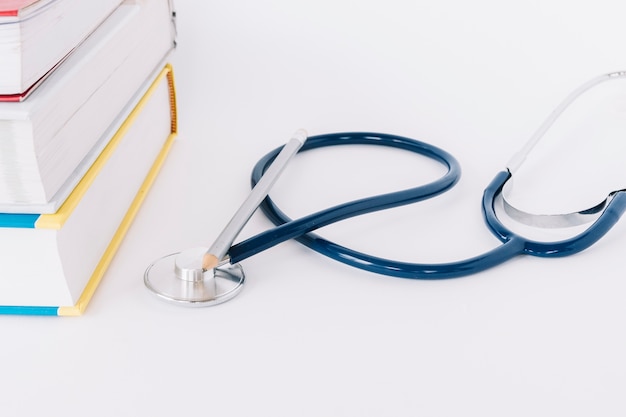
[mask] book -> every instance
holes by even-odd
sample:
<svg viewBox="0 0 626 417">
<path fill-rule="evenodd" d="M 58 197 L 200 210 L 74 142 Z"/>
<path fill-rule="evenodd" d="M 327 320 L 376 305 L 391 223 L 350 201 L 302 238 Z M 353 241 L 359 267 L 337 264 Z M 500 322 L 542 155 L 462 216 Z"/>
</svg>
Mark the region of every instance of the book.
<svg viewBox="0 0 626 417">
<path fill-rule="evenodd" d="M 120 117 L 122 122 L 98 157 L 58 211 L 52 214 L 0 214 L 0 314 L 57 315 L 81 315 L 97 287 L 165 159 L 177 133 L 177 115 L 174 79 L 171 64 L 166 64 L 136 95 Z"/>
<path fill-rule="evenodd" d="M 0 212 L 52 213 L 56 211 L 104 145 L 98 141 L 116 118 L 119 112 L 146 78 L 173 49 L 175 35 L 170 0 L 126 0 L 83 42 L 48 77 L 26 100 L 18 103 L 0 103 Z"/>
<path fill-rule="evenodd" d="M 25 98 L 46 75 L 66 57 L 120 4 L 122 0 L 100 0 L 94 1 L 72 0 L 0 0 L 0 101 L 19 101 Z"/>
</svg>

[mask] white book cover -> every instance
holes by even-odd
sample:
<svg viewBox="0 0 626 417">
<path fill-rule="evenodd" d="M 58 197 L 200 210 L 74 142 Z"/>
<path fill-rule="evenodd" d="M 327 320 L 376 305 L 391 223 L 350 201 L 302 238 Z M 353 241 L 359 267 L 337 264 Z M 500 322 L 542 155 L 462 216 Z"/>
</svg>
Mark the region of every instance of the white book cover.
<svg viewBox="0 0 626 417">
<path fill-rule="evenodd" d="M 45 75 L 67 56 L 120 4 L 122 0 L 1 0 L 0 8 L 0 101 L 21 101 Z"/>
<path fill-rule="evenodd" d="M 0 103 L 0 212 L 12 212 L 51 213 L 58 208 L 104 145 L 101 140 L 131 96 L 172 49 L 174 45 L 173 11 L 169 0 L 126 0 L 22 103 Z"/>
</svg>

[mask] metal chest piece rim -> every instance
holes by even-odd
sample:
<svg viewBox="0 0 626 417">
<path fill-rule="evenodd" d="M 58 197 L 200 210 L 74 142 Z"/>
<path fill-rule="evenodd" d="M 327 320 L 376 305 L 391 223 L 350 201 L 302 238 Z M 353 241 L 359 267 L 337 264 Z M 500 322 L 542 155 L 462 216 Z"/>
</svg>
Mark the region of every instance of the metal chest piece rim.
<svg viewBox="0 0 626 417">
<path fill-rule="evenodd" d="M 151 292 L 164 301 L 178 305 L 193 307 L 203 307 L 217 305 L 230 300 L 240 293 L 245 282 L 245 274 L 240 264 L 225 264 L 210 270 L 203 270 L 201 263 L 202 255 L 206 252 L 207 248 L 194 248 L 185 251 L 164 256 L 149 265 L 144 274 L 144 283 Z"/>
</svg>

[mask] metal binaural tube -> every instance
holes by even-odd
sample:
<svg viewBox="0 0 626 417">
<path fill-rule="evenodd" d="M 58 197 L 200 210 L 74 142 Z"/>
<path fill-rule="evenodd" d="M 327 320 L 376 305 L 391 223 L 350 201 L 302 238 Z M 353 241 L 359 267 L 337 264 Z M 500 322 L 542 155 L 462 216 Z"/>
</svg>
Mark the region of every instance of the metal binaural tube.
<svg viewBox="0 0 626 417">
<path fill-rule="evenodd" d="M 528 155 L 548 130 L 565 110 L 581 95 L 595 86 L 606 81 L 626 78 L 626 71 L 616 71 L 598 76 L 586 82 L 573 91 L 558 105 L 544 121 L 525 144 L 522 149 L 515 154 L 509 161 L 506 166 L 512 174 L 516 172 L 522 164 Z"/>
</svg>

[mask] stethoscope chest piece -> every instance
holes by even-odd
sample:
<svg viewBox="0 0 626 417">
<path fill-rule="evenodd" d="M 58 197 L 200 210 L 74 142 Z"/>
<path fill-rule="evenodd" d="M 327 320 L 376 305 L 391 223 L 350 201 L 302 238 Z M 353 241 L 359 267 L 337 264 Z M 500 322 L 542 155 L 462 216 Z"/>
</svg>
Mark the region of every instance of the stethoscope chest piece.
<svg viewBox="0 0 626 417">
<path fill-rule="evenodd" d="M 211 270 L 203 270 L 201 261 L 202 257 L 208 248 L 196 248 L 164 256 L 153 263 L 145 270 L 144 281 L 147 288 L 161 299 L 172 303 L 195 307 L 216 305 L 229 300 L 236 296 L 243 288 L 245 277 L 242 267 L 238 264 L 226 264 Z"/>
<path fill-rule="evenodd" d="M 306 132 L 299 129 L 282 149 L 271 165 L 223 230 L 209 248 L 196 248 L 169 255 L 159 259 L 149 266 L 144 274 L 144 282 L 147 288 L 162 299 L 176 304 L 190 306 L 211 306 L 230 300 L 242 290 L 245 278 L 242 267 L 236 263 L 231 263 L 228 252 L 237 236 L 254 212 L 266 197 L 270 189 L 289 161 L 299 150 L 306 139 Z"/>
</svg>

